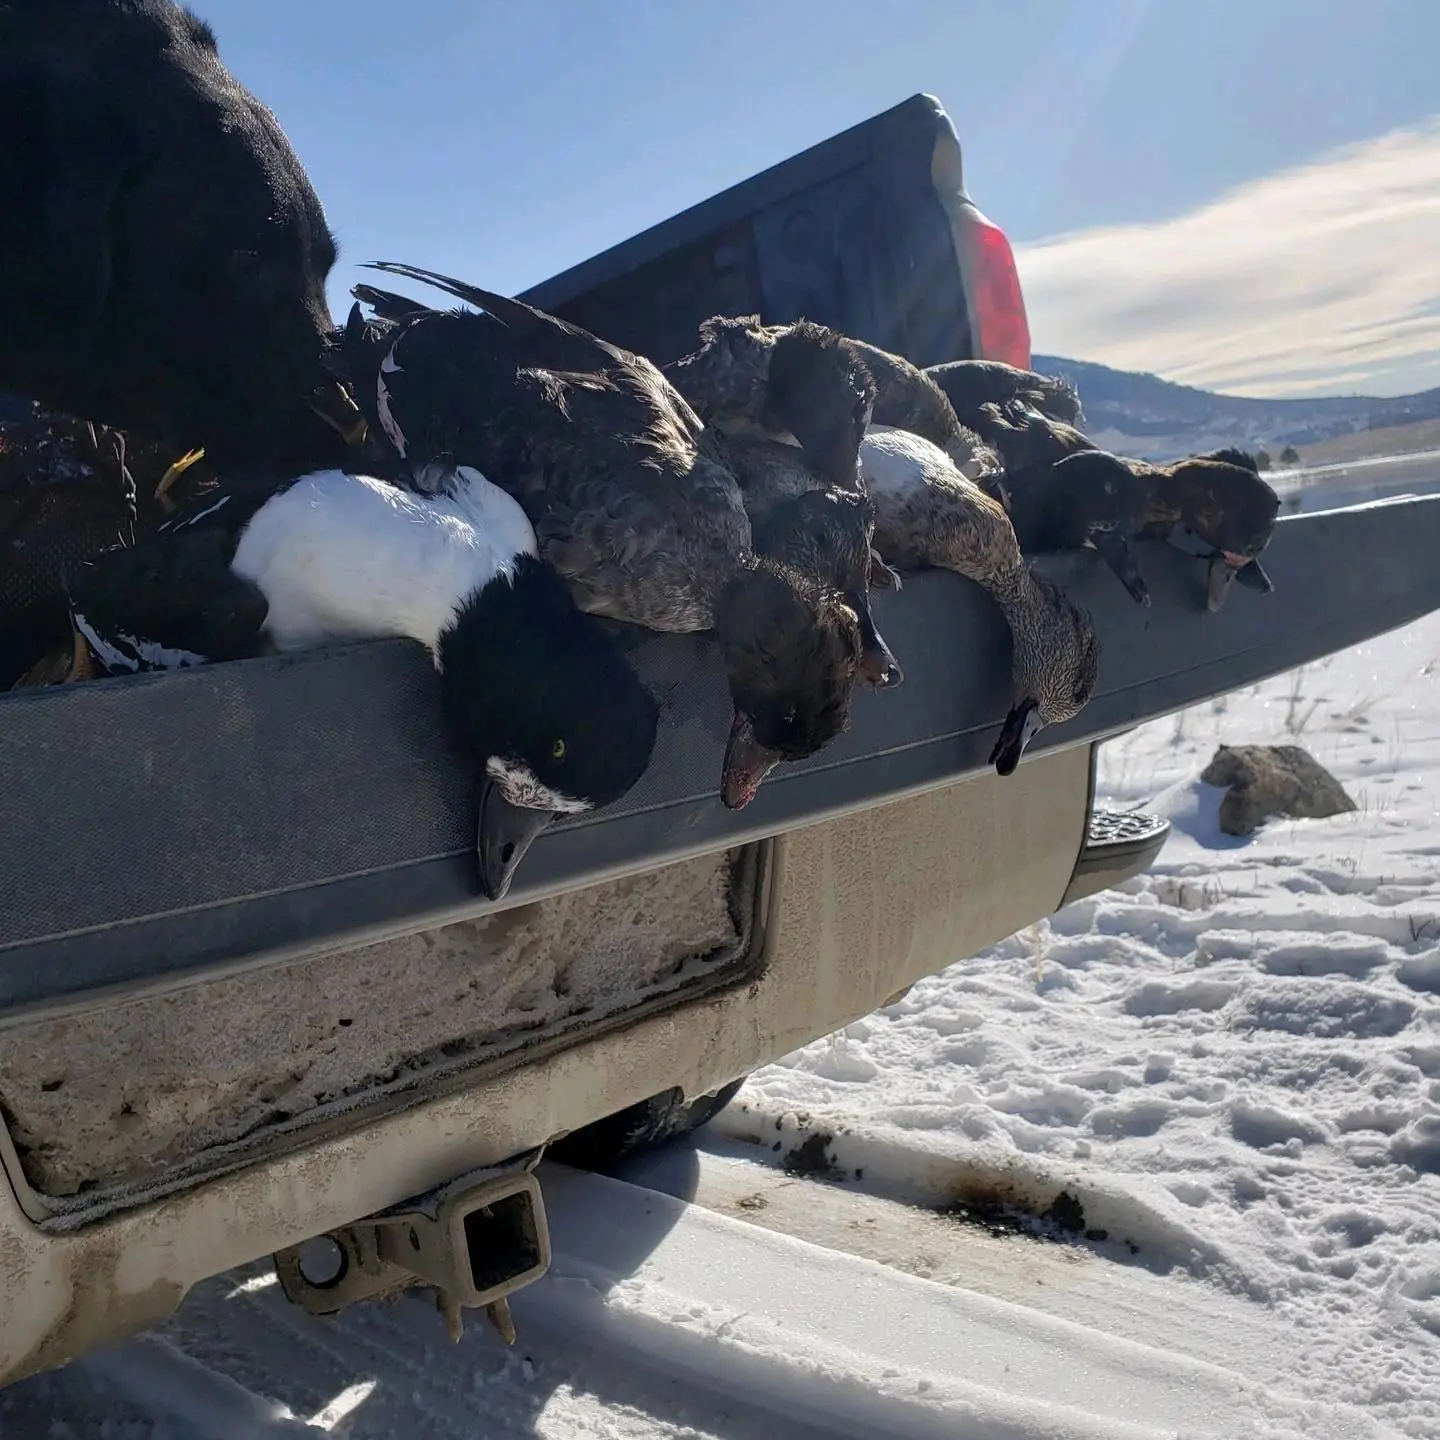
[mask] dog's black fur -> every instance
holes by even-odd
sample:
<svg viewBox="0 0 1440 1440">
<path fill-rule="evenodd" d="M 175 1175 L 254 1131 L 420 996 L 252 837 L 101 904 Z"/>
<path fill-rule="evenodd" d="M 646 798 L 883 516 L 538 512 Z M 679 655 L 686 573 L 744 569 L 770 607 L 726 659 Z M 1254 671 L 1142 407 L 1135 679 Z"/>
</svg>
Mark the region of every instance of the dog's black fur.
<svg viewBox="0 0 1440 1440">
<path fill-rule="evenodd" d="M 289 449 L 306 462 L 322 458 L 333 437 L 305 406 L 311 390 L 327 382 L 321 355 L 334 328 L 324 291 L 337 252 L 319 201 L 276 119 L 225 69 L 209 26 L 170 0 L 0 0 L 0 386 L 80 417 L 208 448 L 212 456 L 260 464 Z"/>
</svg>

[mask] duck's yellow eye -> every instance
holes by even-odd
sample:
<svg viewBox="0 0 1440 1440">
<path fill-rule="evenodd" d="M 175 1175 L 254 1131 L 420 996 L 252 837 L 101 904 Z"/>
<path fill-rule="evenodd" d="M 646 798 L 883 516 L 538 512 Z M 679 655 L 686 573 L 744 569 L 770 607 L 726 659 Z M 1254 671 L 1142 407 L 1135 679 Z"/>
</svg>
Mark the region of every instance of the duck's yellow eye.
<svg viewBox="0 0 1440 1440">
<path fill-rule="evenodd" d="M 552 758 L 557 761 L 562 760 L 565 756 L 567 751 L 566 742 L 562 739 L 557 739 L 552 746 Z"/>
</svg>

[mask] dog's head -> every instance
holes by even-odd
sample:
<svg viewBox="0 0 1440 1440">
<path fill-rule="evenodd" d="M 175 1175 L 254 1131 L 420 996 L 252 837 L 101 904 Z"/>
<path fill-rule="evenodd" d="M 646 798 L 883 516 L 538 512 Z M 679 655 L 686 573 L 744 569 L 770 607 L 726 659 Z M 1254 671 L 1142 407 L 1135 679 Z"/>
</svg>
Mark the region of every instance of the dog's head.
<svg viewBox="0 0 1440 1440">
<path fill-rule="evenodd" d="M 332 324 L 324 289 L 336 252 L 319 200 L 276 120 L 223 66 L 209 27 L 169 0 L 49 0 L 43 5 L 0 6 L 0 213 L 0 306 L 9 321 L 0 342 L 0 382 L 80 414 L 225 452 L 292 430 L 314 388 L 327 382 L 321 359 Z"/>
</svg>

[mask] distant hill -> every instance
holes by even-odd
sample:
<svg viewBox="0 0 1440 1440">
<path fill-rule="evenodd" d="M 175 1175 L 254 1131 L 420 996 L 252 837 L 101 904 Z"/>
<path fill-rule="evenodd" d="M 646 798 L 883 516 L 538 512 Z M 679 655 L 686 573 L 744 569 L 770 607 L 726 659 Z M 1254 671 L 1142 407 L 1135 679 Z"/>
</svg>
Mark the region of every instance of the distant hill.
<svg viewBox="0 0 1440 1440">
<path fill-rule="evenodd" d="M 1085 412 L 1087 432 L 1103 447 L 1145 458 L 1162 459 L 1234 445 L 1274 452 L 1288 444 L 1298 447 L 1358 432 L 1440 418 L 1440 388 L 1396 398 L 1354 396 L 1287 399 L 1262 399 L 1228 396 L 1168 381 L 1151 374 L 1118 370 L 1100 364 L 1037 354 L 1031 362 L 1036 371 L 1065 375 L 1078 389 Z"/>
</svg>

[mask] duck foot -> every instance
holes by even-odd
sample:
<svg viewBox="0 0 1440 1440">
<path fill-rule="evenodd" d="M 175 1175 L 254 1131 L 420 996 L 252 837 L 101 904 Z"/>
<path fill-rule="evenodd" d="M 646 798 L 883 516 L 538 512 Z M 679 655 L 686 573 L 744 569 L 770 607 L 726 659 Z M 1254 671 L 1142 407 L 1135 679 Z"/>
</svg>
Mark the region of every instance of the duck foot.
<svg viewBox="0 0 1440 1440">
<path fill-rule="evenodd" d="M 73 683 L 96 679 L 98 675 L 90 648 L 78 629 L 73 632 L 72 653 L 69 670 L 61 683 Z"/>
<path fill-rule="evenodd" d="M 309 409 L 340 435 L 349 449 L 358 450 L 368 435 L 368 423 L 363 413 L 342 384 L 318 387 L 306 402 Z"/>
<path fill-rule="evenodd" d="M 168 492 L 178 477 L 205 455 L 204 447 L 193 449 L 169 466 L 160 479 L 153 496 L 167 515 L 175 510 L 174 502 L 168 498 Z"/>
</svg>

